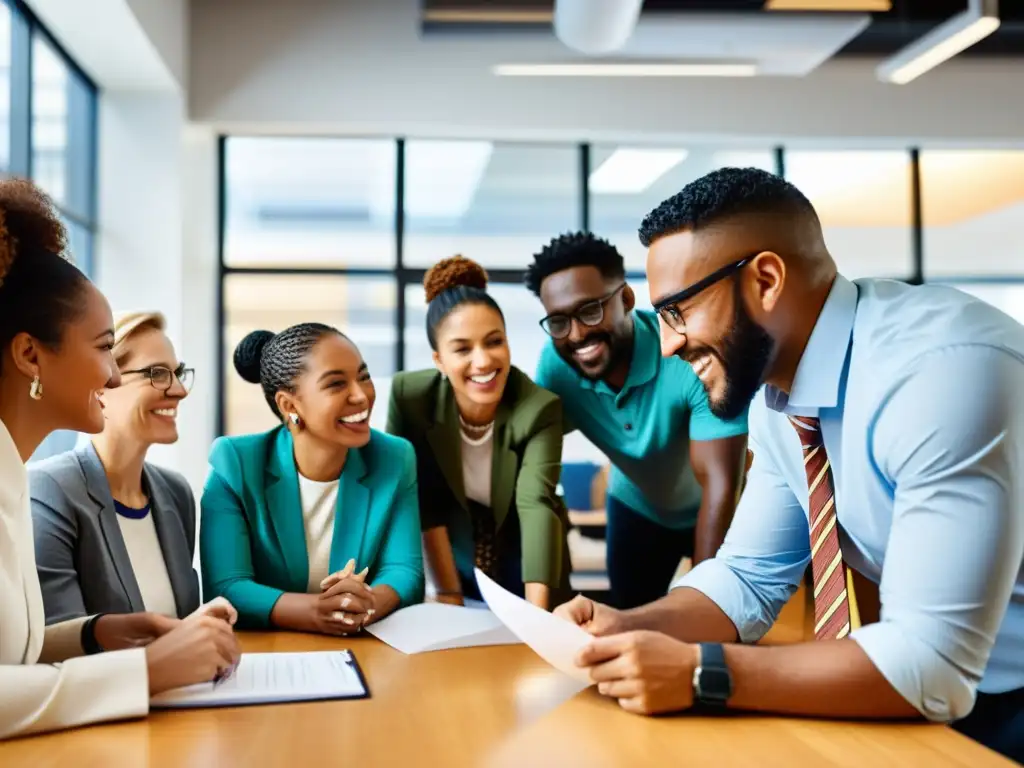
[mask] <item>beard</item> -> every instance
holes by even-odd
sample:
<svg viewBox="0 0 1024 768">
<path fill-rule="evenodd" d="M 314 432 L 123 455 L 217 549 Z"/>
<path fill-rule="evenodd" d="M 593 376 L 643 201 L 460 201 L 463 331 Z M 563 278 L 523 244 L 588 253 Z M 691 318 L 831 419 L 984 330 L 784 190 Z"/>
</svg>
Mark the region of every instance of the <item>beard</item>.
<svg viewBox="0 0 1024 768">
<path fill-rule="evenodd" d="M 624 335 L 613 334 L 605 331 L 599 331 L 589 335 L 580 342 L 556 348 L 562 359 L 583 377 L 595 381 L 603 379 L 609 371 L 614 369 L 624 360 L 628 360 L 628 356 L 631 352 L 631 340 L 628 334 Z M 600 342 L 605 343 L 607 351 L 604 359 L 595 361 L 594 365 L 585 366 L 574 357 L 574 352 L 591 344 Z"/>
<path fill-rule="evenodd" d="M 711 412 L 721 420 L 734 420 L 743 414 L 764 382 L 768 366 L 774 351 L 774 339 L 748 315 L 744 307 L 737 287 L 734 293 L 734 316 L 732 325 L 716 349 L 687 350 L 687 359 L 694 360 L 707 352 L 718 358 L 725 377 L 724 391 L 720 397 L 714 398 L 709 391 L 709 404 Z"/>
</svg>

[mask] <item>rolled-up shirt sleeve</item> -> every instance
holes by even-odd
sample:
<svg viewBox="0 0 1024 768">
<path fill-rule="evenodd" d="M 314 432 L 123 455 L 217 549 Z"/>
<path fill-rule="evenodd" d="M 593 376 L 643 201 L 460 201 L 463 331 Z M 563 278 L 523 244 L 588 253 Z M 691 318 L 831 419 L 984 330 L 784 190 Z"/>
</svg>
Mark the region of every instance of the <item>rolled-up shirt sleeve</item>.
<svg viewBox="0 0 1024 768">
<path fill-rule="evenodd" d="M 749 443 L 754 457 L 742 496 L 724 542 L 716 556 L 699 564 L 673 584 L 673 588 L 690 587 L 709 597 L 732 621 L 742 642 L 756 642 L 771 628 L 782 608 L 795 591 L 810 559 L 808 523 L 798 500 L 774 466 L 769 453 L 760 449 L 753 429 Z"/>
<path fill-rule="evenodd" d="M 1005 352 L 983 346 L 959 346 L 935 352 L 915 364 L 884 401 L 867 438 L 879 472 L 894 488 L 894 510 L 880 582 L 881 621 L 850 633 L 890 684 L 929 720 L 950 721 L 966 716 L 971 710 L 1024 557 L 1024 523 L 1020 473 L 1023 466 L 1024 411 L 1019 404 L 1024 376 L 1024 363 Z"/>
</svg>

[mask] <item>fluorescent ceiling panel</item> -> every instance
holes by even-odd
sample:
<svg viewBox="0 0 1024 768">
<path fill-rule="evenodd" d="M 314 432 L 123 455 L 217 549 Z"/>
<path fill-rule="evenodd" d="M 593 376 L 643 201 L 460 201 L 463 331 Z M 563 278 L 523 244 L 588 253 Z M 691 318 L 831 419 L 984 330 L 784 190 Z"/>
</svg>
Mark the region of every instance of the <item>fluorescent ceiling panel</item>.
<svg viewBox="0 0 1024 768">
<path fill-rule="evenodd" d="M 746 63 L 657 64 L 653 63 L 525 63 L 521 64 L 500 64 L 495 66 L 492 71 L 497 76 L 530 77 L 548 76 L 559 77 L 748 77 L 757 75 L 757 65 Z"/>
<path fill-rule="evenodd" d="M 464 216 L 471 206 L 478 187 L 491 159 L 494 144 L 484 141 L 435 141 L 424 140 L 407 142 L 405 152 L 405 214 L 412 218 L 456 220 Z"/>
<path fill-rule="evenodd" d="M 900 85 L 908 83 L 965 50 L 996 31 L 1000 25 L 998 14 L 998 0 L 970 0 L 968 9 L 948 20 L 906 47 L 879 65 L 876 71 L 878 79 Z"/>
<path fill-rule="evenodd" d="M 766 0 L 764 8 L 769 11 L 838 12 L 886 12 L 891 10 L 891 0 Z"/>
<path fill-rule="evenodd" d="M 636 194 L 644 191 L 658 179 L 685 159 L 687 155 L 687 150 L 675 149 L 618 148 L 589 176 L 589 190 L 596 194 Z"/>
</svg>

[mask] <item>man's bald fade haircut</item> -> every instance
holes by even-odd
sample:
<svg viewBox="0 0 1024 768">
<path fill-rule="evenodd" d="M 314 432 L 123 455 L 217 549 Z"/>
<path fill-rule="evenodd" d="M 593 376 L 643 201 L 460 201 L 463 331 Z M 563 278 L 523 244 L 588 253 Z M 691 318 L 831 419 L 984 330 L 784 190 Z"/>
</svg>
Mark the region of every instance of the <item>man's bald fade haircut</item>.
<svg viewBox="0 0 1024 768">
<path fill-rule="evenodd" d="M 820 223 L 811 203 L 795 186 L 779 176 L 758 168 L 743 168 L 727 167 L 712 172 L 688 184 L 679 192 L 661 203 L 644 218 L 638 233 L 642 246 L 649 247 L 660 238 L 688 230 L 697 232 L 706 227 L 749 216 L 763 219 L 772 218 L 778 224 L 785 222 L 810 224 L 820 232 Z"/>
</svg>

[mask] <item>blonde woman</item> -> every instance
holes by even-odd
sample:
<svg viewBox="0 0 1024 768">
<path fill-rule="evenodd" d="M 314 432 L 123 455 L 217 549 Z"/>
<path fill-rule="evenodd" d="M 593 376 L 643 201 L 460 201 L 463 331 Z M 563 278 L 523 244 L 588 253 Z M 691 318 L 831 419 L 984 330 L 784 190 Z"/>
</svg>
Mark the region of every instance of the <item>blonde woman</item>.
<svg viewBox="0 0 1024 768">
<path fill-rule="evenodd" d="M 29 473 L 38 571 L 42 588 L 47 624 L 99 613 L 149 612 L 182 619 L 199 607 L 199 580 L 193 568 L 196 515 L 192 493 L 183 476 L 144 461 L 151 445 L 175 443 L 178 438 L 176 422 L 178 408 L 189 392 L 194 372 L 179 361 L 165 330 L 165 319 L 157 312 L 138 312 L 119 316 L 114 325 L 113 357 L 120 374 L 121 386 L 99 392 L 105 420 L 104 430 L 81 448 L 33 465 Z"/>
</svg>

